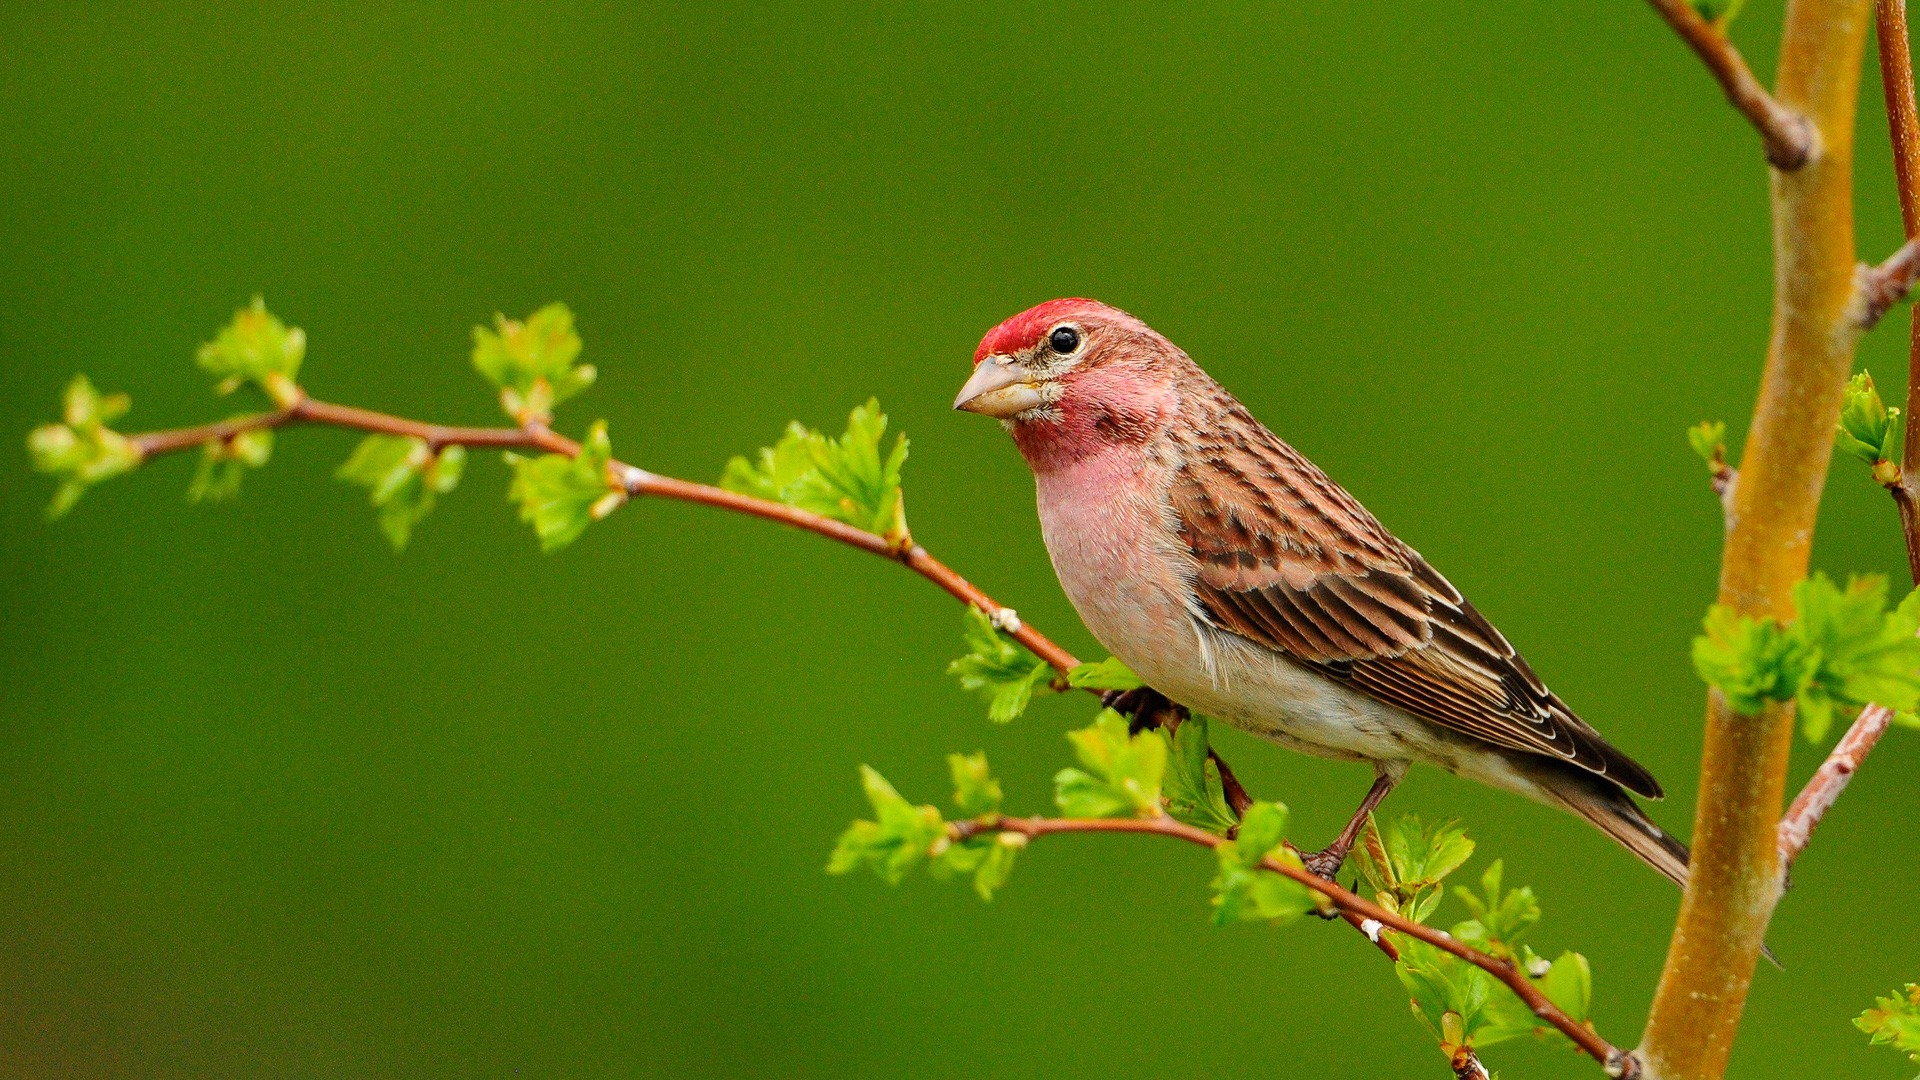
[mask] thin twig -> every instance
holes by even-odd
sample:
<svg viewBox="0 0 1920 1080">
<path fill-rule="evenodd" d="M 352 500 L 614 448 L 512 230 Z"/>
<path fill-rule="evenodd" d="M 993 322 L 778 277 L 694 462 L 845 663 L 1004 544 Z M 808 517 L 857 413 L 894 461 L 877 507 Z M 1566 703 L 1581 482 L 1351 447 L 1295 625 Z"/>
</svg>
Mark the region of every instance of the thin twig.
<svg viewBox="0 0 1920 1080">
<path fill-rule="evenodd" d="M 1378 943 L 1381 930 L 1390 930 L 1424 942 L 1488 972 L 1512 990 L 1538 1018 L 1563 1033 L 1583 1051 L 1607 1067 L 1611 1075 L 1631 1078 L 1639 1075 L 1638 1061 L 1605 1040 L 1589 1027 L 1572 1019 L 1536 988 L 1518 966 L 1462 944 L 1448 934 L 1409 919 L 1299 867 L 1268 857 L 1260 864 L 1263 869 L 1285 876 L 1326 897 L 1335 909 Z M 1166 836 L 1211 849 L 1226 842 L 1224 838 L 1164 816 L 1156 818 L 1113 818 L 1095 819 L 995 817 L 949 823 L 950 838 L 956 842 L 985 833 L 1012 832 L 1030 839 L 1064 833 L 1109 832 Z"/>
<path fill-rule="evenodd" d="M 1815 128 L 1805 117 L 1781 104 L 1762 85 L 1722 30 L 1702 17 L 1688 0 L 1650 0 L 1653 6 L 1705 64 L 1736 109 L 1746 116 L 1762 137 L 1768 163 L 1783 171 L 1793 171 L 1805 165 L 1814 154 L 1818 142 Z"/>
<path fill-rule="evenodd" d="M 1888 728 L 1893 711 L 1876 703 L 1863 709 L 1843 737 L 1789 807 L 1779 826 L 1778 846 L 1783 869 L 1790 866 L 1807 846 L 1814 830 L 1848 785 L 1852 777 Z"/>
<path fill-rule="evenodd" d="M 1920 233 L 1920 112 L 1916 102 L 1905 0 L 1879 0 L 1876 11 L 1878 55 L 1896 177 L 1896 185 L 1905 234 L 1910 240 Z M 1912 579 L 1920 586 L 1920 513 L 1915 509 L 1920 500 L 1920 443 L 1909 437 L 1903 449 L 1900 475 L 1890 488 L 1900 515 Z M 1920 405 L 1920 307 L 1910 311 L 1909 374 L 1905 415 L 1910 423 Z"/>
<path fill-rule="evenodd" d="M 373 411 L 323 402 L 301 395 L 292 406 L 248 417 L 190 428 L 142 433 L 128 437 L 144 459 L 228 439 L 245 431 L 305 424 L 318 424 L 421 439 L 436 449 L 452 445 L 505 449 L 529 449 L 572 456 L 580 453 L 579 443 L 539 425 L 517 428 L 456 427 L 425 423 Z M 995 615 L 1007 609 L 915 543 L 892 540 L 791 506 L 653 473 L 617 461 L 609 465 L 610 480 L 631 496 L 647 495 L 731 510 L 803 529 L 907 566 L 958 599 Z M 1022 620 L 1010 635 L 1064 676 L 1079 660 Z"/>
<path fill-rule="evenodd" d="M 1855 298 L 1851 315 L 1853 322 L 1862 330 L 1872 329 L 1891 308 L 1907 297 L 1920 277 L 1920 238 L 1910 239 L 1885 260 L 1876 266 L 1860 265 L 1856 270 Z"/>
</svg>

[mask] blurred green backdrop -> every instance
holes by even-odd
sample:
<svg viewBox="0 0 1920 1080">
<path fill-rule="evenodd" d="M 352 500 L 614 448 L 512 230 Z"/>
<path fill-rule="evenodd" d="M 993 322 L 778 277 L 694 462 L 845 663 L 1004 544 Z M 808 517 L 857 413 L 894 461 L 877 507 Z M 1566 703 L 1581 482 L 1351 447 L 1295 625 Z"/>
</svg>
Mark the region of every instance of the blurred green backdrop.
<svg viewBox="0 0 1920 1080">
<path fill-rule="evenodd" d="M 1577 708 L 1668 782 L 1664 822 L 1690 822 L 1702 695 L 1685 650 L 1715 584 L 1719 515 L 1681 433 L 1703 416 L 1744 427 L 1768 326 L 1769 244 L 1760 150 L 1689 54 L 1642 4 L 938 4 L 8 5 L 0 41 L 0 427 L 17 446 L 77 369 L 135 398 L 129 431 L 225 416 L 190 355 L 255 290 L 311 336 L 305 381 L 320 397 L 455 421 L 491 422 L 493 401 L 466 363 L 469 324 L 566 299 L 603 379 L 562 421 L 607 417 L 622 456 L 701 480 L 796 417 L 828 427 L 872 393 L 914 439 L 908 502 L 921 540 L 1073 649 L 1098 654 L 1059 593 L 1038 538 L 1027 474 L 995 425 L 948 411 L 978 335 L 1009 313 L 1055 295 L 1093 295 L 1136 311 L 1181 344 L 1466 589 Z M 0 1066 L 7 1076 L 1426 1076 L 1445 1068 L 1380 958 L 1343 927 L 1209 929 L 1204 854 L 1154 842 L 1072 837 L 1036 848 L 990 907 L 962 887 L 824 876 L 831 838 L 862 809 L 853 770 L 869 761 L 921 801 L 943 795 L 943 753 L 986 748 L 1018 808 L 1039 809 L 1087 704 L 1054 698 L 1002 729 L 941 673 L 958 648 L 959 610 L 918 578 L 817 539 L 687 506 L 637 503 L 548 559 L 502 501 L 506 470 L 485 456 L 396 558 L 359 493 L 329 479 L 352 435 L 292 432 L 235 505 L 185 507 L 186 458 L 104 486 L 55 526 L 20 451 L 0 474 Z M 1874 994 L 1920 975 L 1912 928 L 1877 919 L 1920 882 L 1894 821 L 1911 811 L 1920 740 L 1896 733 L 1823 830 L 1771 935 L 1788 971 L 1761 971 L 1735 1070 L 1743 1076 L 1906 1075 L 1847 1024 Z M 1419 771 L 1388 808 L 1461 818 L 1548 906 L 1537 942 L 1594 958 L 1601 1030 L 1631 1043 L 1657 975 L 1677 894 L 1582 825 L 1511 798 Z M 1367 776 L 1227 735 L 1223 747 L 1257 791 L 1289 801 L 1304 839 L 1330 835 Z M 1832 571 L 1902 569 L 1893 511 L 1857 468 L 1838 468 L 1816 562 Z M 1866 72 L 1860 192 L 1863 252 L 1890 251 L 1899 230 L 1874 73 Z M 1571 1054 L 1525 1042 L 1488 1055 L 1513 1076 L 1597 1076 Z M 1739 44 L 1769 69 L 1779 0 L 1760 0 L 1736 27 Z M 1897 318 L 1862 353 L 1894 385 L 1905 350 Z"/>
</svg>

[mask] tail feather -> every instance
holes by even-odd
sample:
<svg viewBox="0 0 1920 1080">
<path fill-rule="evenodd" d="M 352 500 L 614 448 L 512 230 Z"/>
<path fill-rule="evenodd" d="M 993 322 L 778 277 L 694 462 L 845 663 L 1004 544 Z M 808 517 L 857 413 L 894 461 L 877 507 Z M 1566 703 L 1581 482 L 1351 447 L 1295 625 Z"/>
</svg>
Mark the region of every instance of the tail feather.
<svg viewBox="0 0 1920 1080">
<path fill-rule="evenodd" d="M 1592 824 L 1651 867 L 1684 889 L 1689 875 L 1690 852 L 1688 846 L 1664 831 L 1648 817 L 1625 791 L 1598 777 L 1579 777 L 1579 783 L 1551 785 L 1548 789 L 1554 802 Z M 1763 943 L 1762 955 L 1777 968 L 1783 968 L 1771 948 Z"/>
<path fill-rule="evenodd" d="M 1561 806 L 1592 824 L 1647 864 L 1682 888 L 1687 884 L 1690 853 L 1686 845 L 1663 830 L 1644 813 L 1628 794 L 1604 779 L 1593 777 L 1590 782 L 1556 785 L 1551 794 Z"/>
</svg>

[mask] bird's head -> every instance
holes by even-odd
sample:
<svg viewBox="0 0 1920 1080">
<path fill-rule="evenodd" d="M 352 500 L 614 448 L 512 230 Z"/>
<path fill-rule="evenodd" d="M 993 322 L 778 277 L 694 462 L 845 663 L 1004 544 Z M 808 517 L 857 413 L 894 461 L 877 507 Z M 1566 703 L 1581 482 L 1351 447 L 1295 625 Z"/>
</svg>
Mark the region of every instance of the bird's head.
<svg viewBox="0 0 1920 1080">
<path fill-rule="evenodd" d="M 956 397 L 954 408 L 1002 419 L 1033 466 L 1040 467 L 1042 460 L 1076 459 L 1110 446 L 1143 442 L 1157 430 L 1172 407 L 1172 382 L 1187 358 L 1173 345 L 1134 316 L 1094 300 L 1073 298 L 1046 302 L 1003 321 L 986 335 L 975 352 L 975 370 Z"/>
</svg>

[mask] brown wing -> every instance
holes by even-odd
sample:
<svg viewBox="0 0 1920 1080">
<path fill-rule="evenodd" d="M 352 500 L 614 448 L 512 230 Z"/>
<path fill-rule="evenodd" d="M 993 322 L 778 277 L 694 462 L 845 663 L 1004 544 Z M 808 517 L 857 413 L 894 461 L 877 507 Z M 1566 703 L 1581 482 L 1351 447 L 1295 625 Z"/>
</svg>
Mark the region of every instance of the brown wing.
<svg viewBox="0 0 1920 1080">
<path fill-rule="evenodd" d="M 1547 688 L 1506 640 L 1438 573 L 1316 467 L 1257 423 L 1237 405 L 1189 455 L 1171 488 L 1171 504 L 1181 535 L 1197 561 L 1196 600 L 1216 626 L 1292 657 L 1388 705 L 1496 746 L 1567 761 L 1649 798 L 1661 798 L 1661 787 L 1647 771 L 1601 738 Z M 1243 439 L 1220 432 L 1255 433 Z"/>
</svg>

